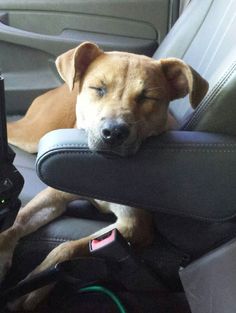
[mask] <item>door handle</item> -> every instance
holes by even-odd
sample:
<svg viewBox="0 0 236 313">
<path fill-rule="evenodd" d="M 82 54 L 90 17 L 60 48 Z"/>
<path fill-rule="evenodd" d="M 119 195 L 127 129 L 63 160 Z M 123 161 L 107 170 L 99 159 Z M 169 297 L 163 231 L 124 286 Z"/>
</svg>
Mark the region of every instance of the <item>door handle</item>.
<svg viewBox="0 0 236 313">
<path fill-rule="evenodd" d="M 56 36 L 41 34 L 27 31 L 23 30 L 7 25 L 0 20 L 0 40 L 3 41 L 19 45 L 23 45 L 29 47 L 41 50 L 47 53 L 55 56 L 60 54 L 69 49 L 77 45 L 78 45 L 78 41 L 73 38 L 69 39 L 60 36 L 60 35 Z"/>
</svg>

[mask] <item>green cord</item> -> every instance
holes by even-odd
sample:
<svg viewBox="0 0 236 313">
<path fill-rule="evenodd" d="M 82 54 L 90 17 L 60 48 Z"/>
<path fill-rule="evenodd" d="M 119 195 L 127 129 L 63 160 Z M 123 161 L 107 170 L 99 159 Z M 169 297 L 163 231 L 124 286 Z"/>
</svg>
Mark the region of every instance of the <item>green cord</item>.
<svg viewBox="0 0 236 313">
<path fill-rule="evenodd" d="M 110 297 L 117 306 L 119 310 L 120 313 L 126 313 L 126 309 L 125 308 L 117 296 L 110 290 L 102 286 L 98 285 L 94 285 L 94 286 L 85 287 L 80 289 L 79 291 L 82 292 L 100 292 L 105 294 Z"/>
</svg>

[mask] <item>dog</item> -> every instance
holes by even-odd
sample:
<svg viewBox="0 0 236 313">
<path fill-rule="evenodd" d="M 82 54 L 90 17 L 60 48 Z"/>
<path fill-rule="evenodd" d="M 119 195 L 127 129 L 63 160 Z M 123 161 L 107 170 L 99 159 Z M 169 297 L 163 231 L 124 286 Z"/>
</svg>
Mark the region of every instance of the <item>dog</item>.
<svg viewBox="0 0 236 313">
<path fill-rule="evenodd" d="M 8 124 L 9 143 L 31 153 L 36 153 L 39 139 L 49 131 L 60 128 L 82 128 L 87 132 L 89 149 L 96 151 L 101 150 L 113 152 L 123 157 L 135 154 L 144 140 L 151 136 L 156 136 L 170 128 L 173 128 L 174 120 L 168 112 L 168 105 L 171 100 L 184 97 L 189 94 L 190 102 L 193 108 L 197 106 L 205 95 L 208 89 L 208 83 L 194 70 L 184 62 L 175 58 L 155 60 L 145 56 L 122 52 L 104 52 L 95 43 L 86 42 L 59 56 L 56 61 L 56 67 L 65 84 L 35 99 L 26 114 L 21 120 Z M 81 239 L 63 243 L 50 252 L 46 258 L 29 276 L 38 273 L 59 262 L 88 254 L 88 241 L 116 227 L 128 241 L 135 245 L 145 246 L 152 242 L 153 232 L 152 217 L 150 213 L 139 208 L 133 208 L 123 205 L 92 199 L 90 200 L 103 212 L 113 211 L 117 218 L 116 222 L 93 234 Z M 48 187 L 31 200 L 25 207 L 21 208 L 12 227 L 0 234 L 0 277 L 3 278 L 10 266 L 14 249 L 19 239 L 35 231 L 39 228 L 62 214 L 65 210 L 67 203 L 81 197 Z M 32 310 L 52 290 L 53 284 L 32 292 L 11 304 L 11 309 L 17 309 Z"/>
</svg>

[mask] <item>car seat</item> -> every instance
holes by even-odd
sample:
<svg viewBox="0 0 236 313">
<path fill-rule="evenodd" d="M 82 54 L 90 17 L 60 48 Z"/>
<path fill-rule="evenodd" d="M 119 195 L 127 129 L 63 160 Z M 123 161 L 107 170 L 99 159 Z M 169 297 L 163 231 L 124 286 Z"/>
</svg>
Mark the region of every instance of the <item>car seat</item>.
<svg viewBox="0 0 236 313">
<path fill-rule="evenodd" d="M 193 0 L 188 6 L 153 56 L 154 58 L 177 57 L 183 59 L 210 82 L 210 91 L 194 111 L 190 106 L 187 97 L 171 103 L 170 110 L 180 126 L 178 131 L 166 133 L 157 138 L 151 138 L 134 158 L 118 160 L 114 159 L 108 161 L 101 156 L 89 153 L 84 146 L 81 153 L 80 143 L 87 139 L 77 130 L 60 130 L 49 133 L 41 141 L 37 165 L 38 174 L 45 183 L 63 190 L 110 201 L 136 205 L 154 211 L 156 230 L 156 237 L 152 246 L 145 249 L 140 256 L 154 269 L 164 283 L 174 294 L 172 302 L 178 312 L 188 312 L 184 298 L 179 303 L 179 294 L 182 290 L 178 272 L 180 266 L 184 266 L 212 249 L 233 238 L 236 232 L 235 222 L 236 204 L 234 193 L 235 186 L 236 138 L 235 107 L 236 89 L 236 50 L 235 41 L 236 21 L 235 16 L 236 0 L 226 2 L 215 0 Z M 92 206 L 83 201 L 70 203 L 65 215 L 20 241 L 15 252 L 13 266 L 14 278 L 21 278 L 32 268 L 41 261 L 50 250 L 63 241 L 81 238 L 107 225 L 115 217 L 101 217 Z M 37 177 L 34 168 L 35 157 L 14 148 L 17 156 L 15 163 L 25 178 L 26 184 L 21 197 L 24 204 L 45 186 Z M 154 300 L 153 313 L 158 306 L 164 313 L 170 301 L 162 303 L 161 297 Z M 146 301 L 149 306 L 147 312 L 152 312 L 150 301 Z M 111 167 L 116 169 L 110 177 L 109 171 Z M 121 185 L 125 178 L 126 184 Z M 18 264 L 23 264 L 20 269 Z M 171 312 L 175 312 L 173 306 Z"/>
</svg>

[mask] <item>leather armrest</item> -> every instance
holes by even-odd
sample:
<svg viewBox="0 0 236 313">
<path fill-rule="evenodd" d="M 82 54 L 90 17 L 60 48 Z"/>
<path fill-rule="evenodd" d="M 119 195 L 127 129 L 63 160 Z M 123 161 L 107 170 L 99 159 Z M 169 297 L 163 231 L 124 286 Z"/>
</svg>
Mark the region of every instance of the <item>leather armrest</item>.
<svg viewBox="0 0 236 313">
<path fill-rule="evenodd" d="M 157 137 L 149 138 L 142 146 L 136 155 L 126 158 L 115 156 L 109 156 L 93 152 L 88 149 L 86 136 L 84 132 L 76 129 L 67 129 L 50 132 L 41 139 L 36 164 L 38 176 L 48 185 L 58 189 L 88 197 L 125 204 L 135 207 L 198 218 L 217 221 L 222 221 L 236 216 L 236 138 L 225 135 L 197 132 L 173 131 L 165 133 Z"/>
</svg>

